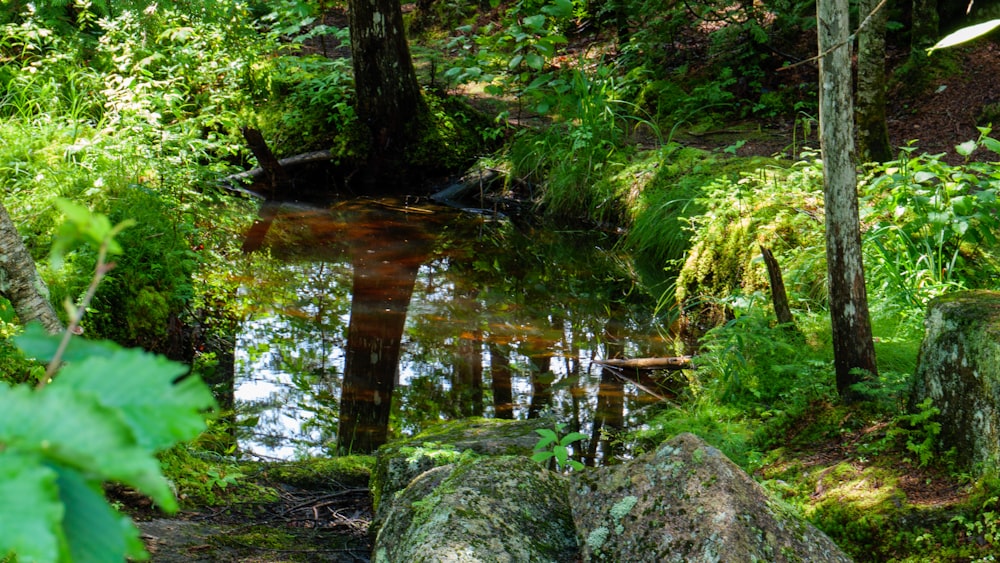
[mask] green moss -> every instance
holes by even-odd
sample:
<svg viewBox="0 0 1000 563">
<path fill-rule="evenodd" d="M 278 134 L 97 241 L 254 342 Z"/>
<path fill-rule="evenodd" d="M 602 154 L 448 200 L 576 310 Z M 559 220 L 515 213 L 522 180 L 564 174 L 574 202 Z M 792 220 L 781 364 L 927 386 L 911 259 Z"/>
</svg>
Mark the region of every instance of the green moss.
<svg viewBox="0 0 1000 563">
<path fill-rule="evenodd" d="M 290 462 L 264 464 L 261 468 L 269 479 L 306 489 L 326 489 L 336 487 L 367 487 L 375 461 L 374 456 L 355 455 L 330 458 L 316 458 Z"/>
</svg>

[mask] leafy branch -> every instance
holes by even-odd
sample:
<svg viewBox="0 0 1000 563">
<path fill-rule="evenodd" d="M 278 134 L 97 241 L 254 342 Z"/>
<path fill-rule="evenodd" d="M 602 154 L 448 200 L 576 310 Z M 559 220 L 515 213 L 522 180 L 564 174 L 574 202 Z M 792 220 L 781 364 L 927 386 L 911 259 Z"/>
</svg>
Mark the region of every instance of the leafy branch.
<svg viewBox="0 0 1000 563">
<path fill-rule="evenodd" d="M 89 341 L 71 337 L 99 282 L 114 265 L 107 263 L 107 255 L 122 252 L 113 237 L 129 224 L 111 225 L 106 217 L 91 214 L 83 207 L 63 201 L 60 206 L 68 220 L 55 244 L 56 262 L 66 248 L 82 239 L 99 246 L 99 258 L 94 277 L 82 303 L 72 311 L 70 326 L 64 335 L 50 335 L 37 323 L 29 324 L 15 342 L 24 353 L 49 364 L 49 370 L 37 387 L 0 385 L 0 512 L 0 560 L 11 554 L 24 561 L 55 562 L 93 562 L 148 559 L 135 525 L 109 505 L 101 492 L 104 482 L 120 482 L 150 496 L 165 512 L 175 511 L 178 504 L 154 454 L 179 442 L 192 439 L 205 428 L 203 412 L 216 404 L 208 387 L 196 376 L 183 377 L 188 367 L 137 349 L 125 349 L 110 341 Z"/>
</svg>

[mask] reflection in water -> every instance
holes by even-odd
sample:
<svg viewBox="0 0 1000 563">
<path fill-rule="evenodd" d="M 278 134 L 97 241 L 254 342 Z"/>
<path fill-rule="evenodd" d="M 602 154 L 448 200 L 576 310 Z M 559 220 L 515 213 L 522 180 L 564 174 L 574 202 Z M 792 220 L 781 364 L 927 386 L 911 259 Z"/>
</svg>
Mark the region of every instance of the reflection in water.
<svg viewBox="0 0 1000 563">
<path fill-rule="evenodd" d="M 418 225 L 401 219 L 399 212 L 377 207 L 354 213 L 354 228 L 347 231 L 350 258 L 353 271 L 351 312 L 348 332 L 337 445 L 340 452 L 372 452 L 386 442 L 393 394 L 396 382 L 402 336 L 408 308 L 419 268 L 429 255 L 433 240 L 429 232 Z"/>
<path fill-rule="evenodd" d="M 259 455 L 286 457 L 337 451 L 370 451 L 396 434 L 411 434 L 436 420 L 481 415 L 503 418 L 531 418 L 550 413 L 594 437 L 584 452 L 589 459 L 616 455 L 614 432 L 627 424 L 627 417 L 650 398 L 590 361 L 612 357 L 662 355 L 664 346 L 647 323 L 649 304 L 634 290 L 626 263 L 603 234 L 588 232 L 540 232 L 444 208 L 413 208 L 401 204 L 357 200 L 325 210 L 280 210 L 260 246 L 275 259 L 263 255 L 253 260 L 255 271 L 245 277 L 246 300 L 255 306 L 238 343 L 237 396 L 245 426 L 240 446 Z M 283 434 L 284 442 L 267 438 Z"/>
</svg>

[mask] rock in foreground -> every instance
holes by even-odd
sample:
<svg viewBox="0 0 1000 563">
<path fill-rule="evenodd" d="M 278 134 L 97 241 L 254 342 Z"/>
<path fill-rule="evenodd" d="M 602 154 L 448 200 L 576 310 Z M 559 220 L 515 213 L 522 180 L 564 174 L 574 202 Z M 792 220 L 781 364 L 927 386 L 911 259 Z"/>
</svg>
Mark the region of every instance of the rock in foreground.
<svg viewBox="0 0 1000 563">
<path fill-rule="evenodd" d="M 1000 467 L 1000 292 L 982 291 L 964 291 L 934 299 L 929 305 L 925 323 L 926 332 L 921 348 L 911 401 L 911 409 L 915 410 L 929 397 L 931 406 L 938 409 L 941 426 L 940 440 L 945 449 L 955 448 L 958 463 L 965 467 Z"/>
<path fill-rule="evenodd" d="M 568 481 L 564 476 L 544 470 L 525 457 L 498 457 L 465 460 L 457 464 L 434 468 L 424 473 L 412 482 L 393 503 L 393 508 L 380 529 L 376 538 L 373 561 L 377 563 L 402 562 L 450 562 L 457 563 L 490 562 L 572 562 L 577 560 L 577 544 L 567 501 Z"/>
<path fill-rule="evenodd" d="M 807 561 L 812 563 L 852 561 L 825 534 L 774 504 L 765 490 L 719 451 L 692 434 L 685 433 L 677 436 L 652 452 L 621 465 L 573 474 L 570 501 L 584 561 L 675 562 L 710 562 L 761 561 L 782 562 Z"/>
</svg>

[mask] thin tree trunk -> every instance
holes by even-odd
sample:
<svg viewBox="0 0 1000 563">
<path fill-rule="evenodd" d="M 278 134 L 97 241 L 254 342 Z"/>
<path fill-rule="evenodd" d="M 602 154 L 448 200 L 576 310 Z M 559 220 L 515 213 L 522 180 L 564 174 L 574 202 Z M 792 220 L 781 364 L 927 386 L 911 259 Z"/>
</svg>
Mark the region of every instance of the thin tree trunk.
<svg viewBox="0 0 1000 563">
<path fill-rule="evenodd" d="M 826 247 L 834 358 L 837 388 L 843 401 L 852 402 L 858 397 L 850 387 L 862 379 L 859 369 L 875 375 L 877 370 L 868 309 L 862 256 L 855 167 L 852 156 L 854 145 L 848 0 L 817 0 L 818 42 L 820 58 L 820 131 L 823 160 L 826 231 Z"/>
<path fill-rule="evenodd" d="M 762 256 L 766 266 L 771 287 L 772 301 L 776 316 L 779 324 L 794 325 L 794 319 L 791 312 L 785 287 L 779 265 L 769 248 L 760 245 Z"/>
<path fill-rule="evenodd" d="M 860 0 L 859 5 L 860 18 L 864 19 L 872 14 L 863 28 L 859 30 L 858 43 L 857 104 L 858 152 L 863 162 L 885 162 L 894 158 L 888 136 L 886 114 L 885 64 L 886 57 L 885 34 L 887 15 L 885 5 L 876 10 L 881 0 Z"/>
<path fill-rule="evenodd" d="M 48 292 L 43 281 L 38 275 L 34 261 L 24 244 L 5 207 L 0 202 L 0 293 L 9 300 L 22 323 L 38 320 L 48 332 L 55 333 L 61 331 L 63 327 L 47 296 Z"/>
</svg>

